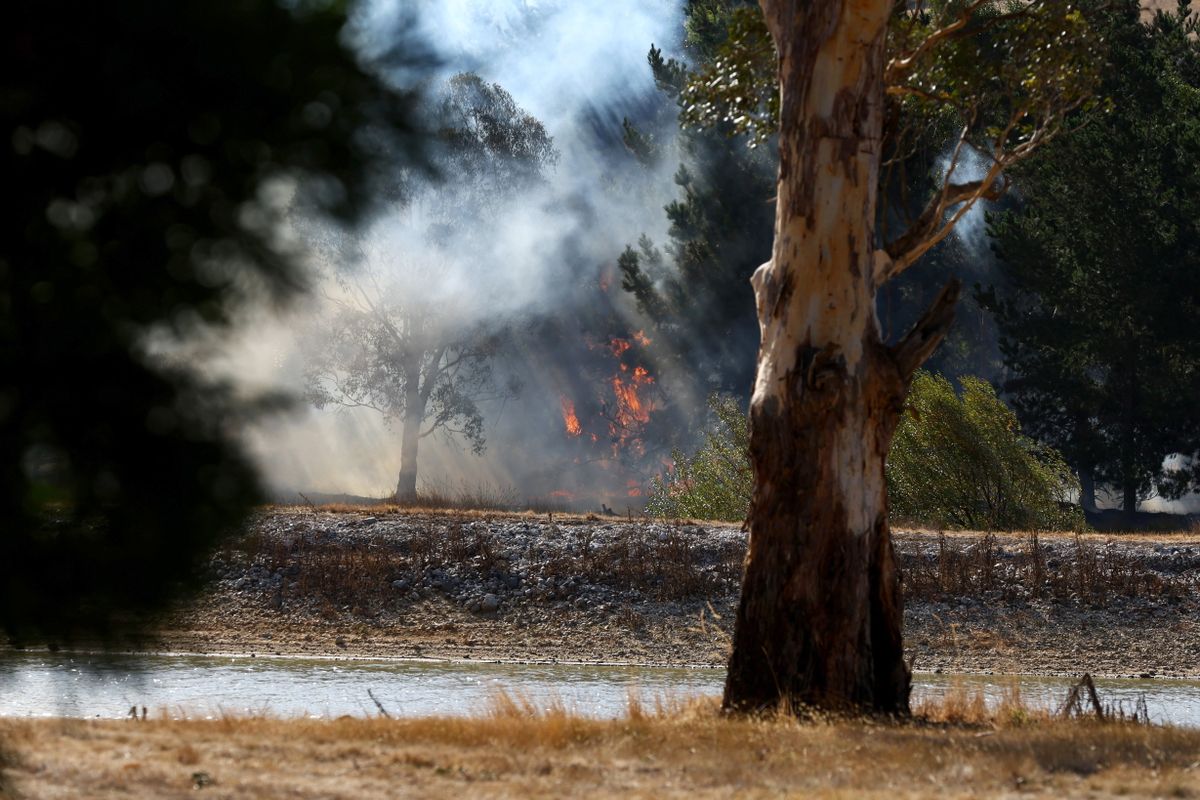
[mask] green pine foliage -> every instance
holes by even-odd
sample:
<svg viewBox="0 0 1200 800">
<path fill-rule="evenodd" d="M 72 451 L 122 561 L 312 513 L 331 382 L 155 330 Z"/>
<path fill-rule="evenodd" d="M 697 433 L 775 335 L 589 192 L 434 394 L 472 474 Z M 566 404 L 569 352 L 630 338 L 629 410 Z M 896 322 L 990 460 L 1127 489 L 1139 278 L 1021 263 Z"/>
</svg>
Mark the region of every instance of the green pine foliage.
<svg viewBox="0 0 1200 800">
<path fill-rule="evenodd" d="M 750 279 L 754 270 L 770 256 L 774 218 L 774 196 L 777 165 L 771 148 L 748 149 L 745 137 L 733 135 L 733 127 L 718 122 L 708 127 L 685 127 L 676 132 L 674 143 L 681 160 L 674 176 L 678 197 L 663 208 L 668 222 L 667 241 L 656 243 L 644 235 L 617 258 L 623 289 L 631 294 L 652 328 L 659 358 L 700 383 L 703 391 L 743 393 L 753 379 L 753 356 L 758 332 Z M 676 118 L 684 112 L 682 94 L 696 69 L 715 58 L 728 35 L 731 21 L 748 11 L 761 15 L 756 6 L 737 0 L 692 0 L 685 7 L 685 62 L 665 57 L 660 49 L 651 47 L 647 60 L 667 112 Z M 646 166 L 657 163 L 671 151 L 626 120 L 625 145 Z"/>
<path fill-rule="evenodd" d="M 960 377 L 961 393 L 945 378 L 922 371 L 915 376 L 907 401 L 907 410 L 896 431 L 886 469 L 892 513 L 895 517 L 921 525 L 982 530 L 1011 529 L 1033 530 L 1078 529 L 1083 523 L 1080 511 L 1071 503 L 1079 485 L 1059 453 L 1023 435 L 1016 417 L 987 382 L 973 377 Z"/>
</svg>

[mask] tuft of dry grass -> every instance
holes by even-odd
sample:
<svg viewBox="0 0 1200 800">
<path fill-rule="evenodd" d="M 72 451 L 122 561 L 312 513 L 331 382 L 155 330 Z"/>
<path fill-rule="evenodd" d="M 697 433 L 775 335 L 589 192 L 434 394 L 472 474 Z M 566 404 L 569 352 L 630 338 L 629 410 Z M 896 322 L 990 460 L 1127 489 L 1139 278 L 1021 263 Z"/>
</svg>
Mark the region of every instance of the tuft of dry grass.
<svg viewBox="0 0 1200 800">
<path fill-rule="evenodd" d="M 194 797 L 198 786 L 213 797 L 299 798 L 468 797 L 651 797 L 794 796 L 819 797 L 1140 796 L 1195 796 L 1200 790 L 1200 731 L 1136 725 L 987 712 L 967 694 L 931 702 L 914 722 L 862 719 L 826 719 L 804 722 L 788 717 L 724 717 L 713 698 L 651 707 L 634 697 L 622 719 L 600 720 L 571 715 L 560 703 L 542 707 L 518 696 L 499 694 L 476 717 L 407 719 L 349 718 L 330 720 L 225 717 L 217 720 L 152 720 L 148 722 L 0 719 L 0 735 L 12 743 L 18 757 L 5 763 L 3 775 L 23 797 Z"/>
<path fill-rule="evenodd" d="M 1014 727 L 1032 724 L 1046 724 L 1053 720 L 1052 710 L 1028 705 L 1022 696 L 1019 682 L 1015 679 L 1005 687 L 998 703 L 989 705 L 981 687 L 969 688 L 963 682 L 955 682 L 943 694 L 926 696 L 914 702 L 912 710 L 915 719 L 928 723 L 962 726 Z"/>
</svg>

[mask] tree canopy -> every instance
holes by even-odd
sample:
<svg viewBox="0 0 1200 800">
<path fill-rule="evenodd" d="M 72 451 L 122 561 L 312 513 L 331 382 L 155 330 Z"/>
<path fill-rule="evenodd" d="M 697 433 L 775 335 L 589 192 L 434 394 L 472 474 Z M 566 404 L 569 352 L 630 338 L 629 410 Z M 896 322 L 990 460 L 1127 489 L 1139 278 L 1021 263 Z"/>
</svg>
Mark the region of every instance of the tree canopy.
<svg viewBox="0 0 1200 800">
<path fill-rule="evenodd" d="M 758 343 L 748 279 L 768 256 L 774 205 L 772 181 L 779 162 L 769 144 L 776 131 L 779 93 L 775 49 L 757 4 L 732 0 L 691 0 L 685 10 L 685 62 L 667 58 L 653 47 L 648 61 L 663 96 L 676 103 L 681 130 L 677 141 L 683 159 L 675 178 L 681 197 L 666 206 L 669 240 L 661 245 L 644 236 L 618 259 L 624 287 L 656 326 L 660 346 L 687 363 L 704 388 L 745 396 L 752 378 L 747 359 Z M 1034 8 L 1033 19 L 1009 17 L 1000 4 L 933 3 L 894 17 L 889 48 L 901 61 L 939 21 L 954 20 L 952 65 L 924 53 L 916 59 L 957 80 L 957 89 L 926 97 L 920 94 L 924 71 L 895 68 L 885 125 L 887 151 L 880 170 L 880 235 L 892 239 L 922 216 L 927 228 L 939 210 L 925 208 L 932 196 L 959 218 L 976 199 L 1000 197 L 1004 187 L 990 171 L 986 118 L 995 121 L 1007 102 L 1003 81 L 972 76 L 972 66 L 958 51 L 984 43 L 990 70 L 1003 60 L 1006 37 L 1023 38 L 1013 49 L 1029 51 L 1020 29 L 1047 26 L 1060 9 Z M 991 261 L 980 236 L 948 241 L 945 226 L 920 259 L 897 275 L 880 295 L 878 312 L 886 341 L 895 342 L 916 321 L 949 279 L 988 280 Z M 928 367 L 951 374 L 995 374 L 1001 368 L 991 319 L 972 296 L 960 300 L 956 321 Z M 640 160 L 654 163 L 668 148 L 627 122 L 627 146 Z M 944 182 L 973 186 L 962 206 L 937 192 Z M 1045 66 L 1076 78 L 1085 89 L 1087 76 L 1060 64 Z M 1047 114 L 1042 135 L 1053 135 L 1060 117 Z M 1085 48 L 1075 47 L 1076 67 Z M 956 14 L 970 21 L 959 26 Z"/>
<path fill-rule="evenodd" d="M 412 94 L 390 89 L 345 49 L 342 4 L 314 2 L 283 4 L 266 1 L 85 4 L 20 1 L 0 14 L 0 126 L 4 131 L 4 227 L 0 248 L 0 472 L 0 627 L 13 638 L 32 639 L 112 631 L 170 599 L 195 578 L 200 558 L 241 522 L 259 496 L 255 472 L 230 435 L 240 416 L 252 410 L 229 390 L 185 365 L 169 365 L 149 354 L 155 342 L 227 325 L 232 301 L 256 293 L 283 300 L 302 285 L 296 250 L 276 233 L 288 196 L 349 221 L 366 206 L 379 167 L 417 152 Z M 393 66 L 419 62 L 402 29 L 386 57 Z"/>
</svg>

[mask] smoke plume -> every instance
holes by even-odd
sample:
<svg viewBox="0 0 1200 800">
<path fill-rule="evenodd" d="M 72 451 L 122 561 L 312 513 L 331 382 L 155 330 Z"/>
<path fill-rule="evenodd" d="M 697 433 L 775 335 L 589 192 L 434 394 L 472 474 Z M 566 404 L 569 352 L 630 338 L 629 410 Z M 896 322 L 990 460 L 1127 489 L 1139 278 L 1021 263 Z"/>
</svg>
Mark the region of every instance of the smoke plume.
<svg viewBox="0 0 1200 800">
<path fill-rule="evenodd" d="M 429 310 L 446 326 L 503 328 L 507 344 L 492 367 L 498 391 L 480 401 L 488 447 L 481 458 L 450 436 L 421 441 L 420 484 L 442 490 L 479 486 L 512 488 L 524 498 L 556 498 L 579 507 L 639 505 L 649 464 L 672 442 L 654 422 L 689 413 L 698 400 L 656 371 L 644 325 L 615 280 L 614 259 L 643 231 L 661 240 L 666 226 L 662 206 L 671 199 L 676 156 L 668 154 L 658 172 L 639 165 L 623 147 L 621 121 L 630 117 L 669 143 L 676 123 L 645 62 L 652 42 L 670 52 L 678 47 L 682 14 L 679 2 L 621 0 L 605 3 L 506 0 L 403 3 L 380 0 L 360 6 L 351 29 L 353 45 L 370 58 L 384 53 L 396 14 L 412 13 L 442 71 L 442 83 L 465 71 L 504 87 L 519 106 L 544 124 L 560 157 L 543 177 L 482 215 L 438 227 L 438 185 L 409 187 L 407 203 L 382 203 L 368 225 L 356 233 L 306 230 L 303 218 L 294 221 L 296 239 L 313 242 L 313 293 L 304 303 L 266 319 L 248 316 L 239 333 L 212 361 L 213 368 L 250 390 L 282 390 L 300 398 L 305 390 L 306 346 L 354 281 L 367 275 Z M 400 464 L 399 428 L 371 409 L 316 408 L 299 403 L 293 412 L 261 421 L 245 435 L 270 484 L 282 498 L 302 492 L 379 496 L 391 494 Z M 399 72 L 390 78 L 402 85 L 407 77 Z"/>
</svg>

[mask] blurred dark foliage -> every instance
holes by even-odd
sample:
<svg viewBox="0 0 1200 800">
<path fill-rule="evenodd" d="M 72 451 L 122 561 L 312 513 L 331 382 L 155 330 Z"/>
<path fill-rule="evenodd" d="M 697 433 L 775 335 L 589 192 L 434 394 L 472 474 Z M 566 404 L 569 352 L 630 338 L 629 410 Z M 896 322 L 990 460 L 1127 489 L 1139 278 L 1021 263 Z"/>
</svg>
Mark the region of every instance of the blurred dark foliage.
<svg viewBox="0 0 1200 800">
<path fill-rule="evenodd" d="M 253 468 L 230 436 L 233 425 L 253 408 L 187 365 L 167 365 L 145 354 L 148 335 L 180 336 L 227 327 L 234 299 L 283 300 L 303 287 L 296 253 L 273 232 L 287 205 L 275 199 L 296 189 L 293 203 L 349 221 L 365 208 L 387 165 L 420 164 L 414 92 L 389 89 L 376 75 L 406 65 L 413 79 L 425 63 L 400 23 L 385 63 L 363 64 L 345 47 L 345 4 L 254 0 L 82 3 L 45 1 L 8 3 L 0 14 L 0 205 L 0 472 L 0 626 L 13 641 L 61 643 L 79 637 L 126 635 L 196 582 L 203 558 L 223 537 L 238 529 L 261 494 Z"/>
</svg>

